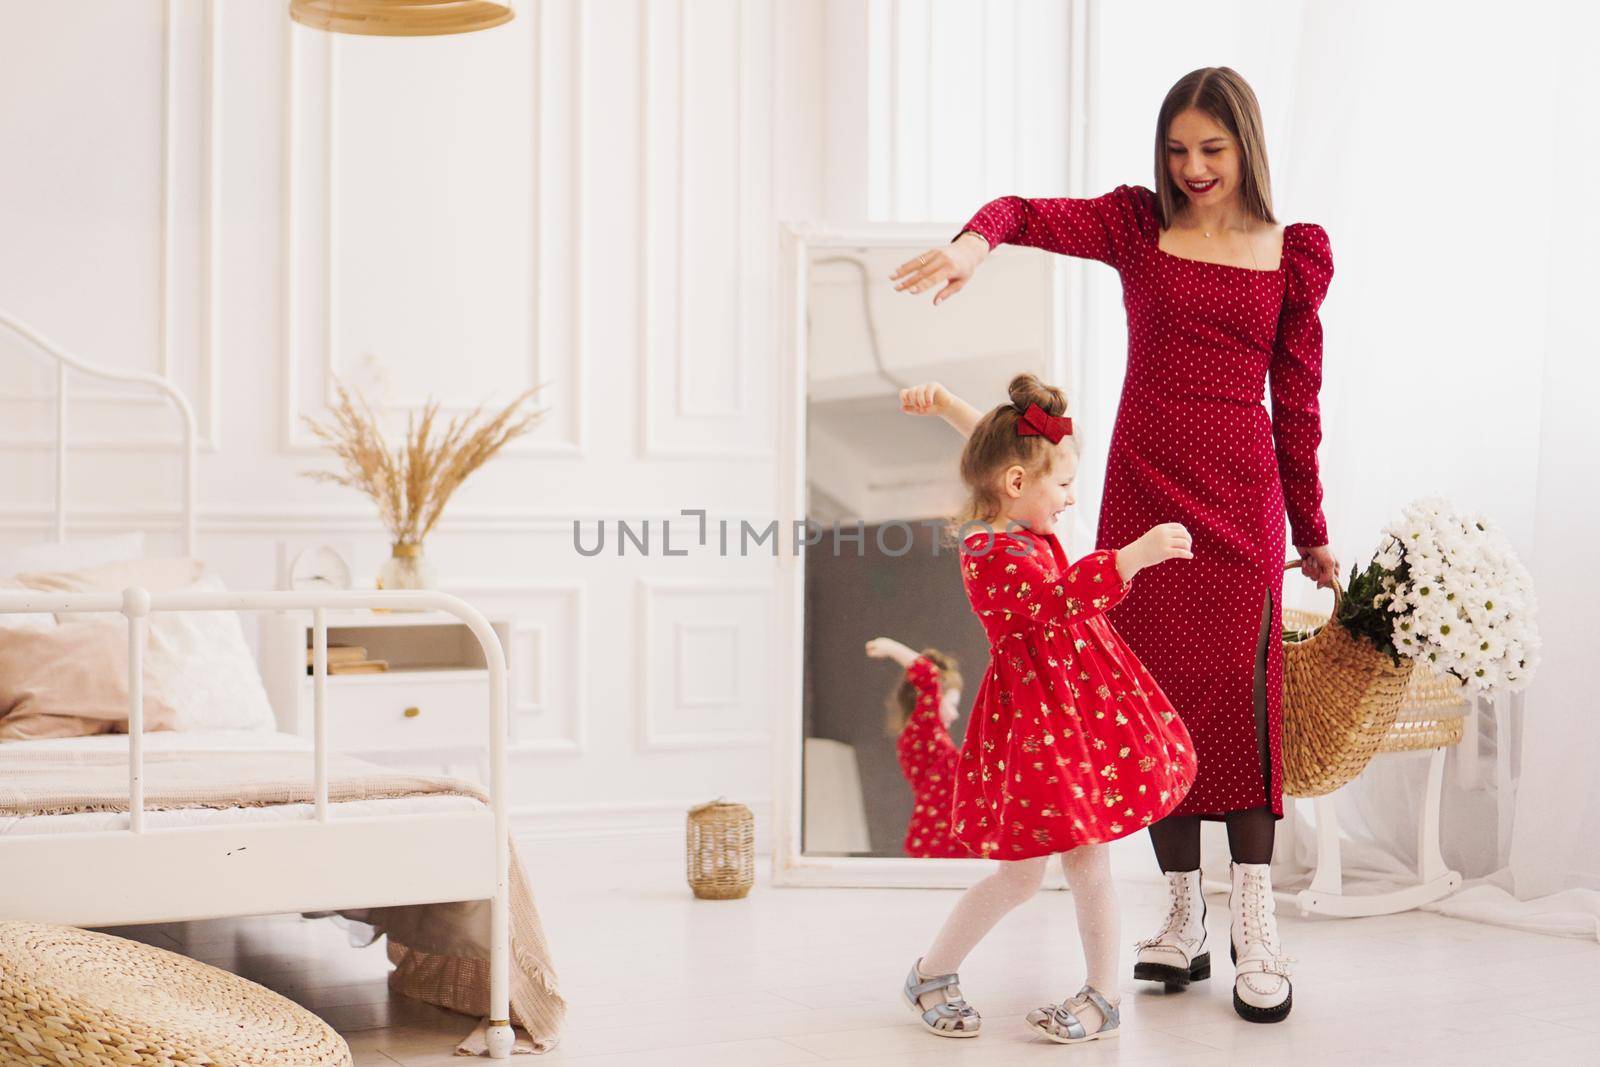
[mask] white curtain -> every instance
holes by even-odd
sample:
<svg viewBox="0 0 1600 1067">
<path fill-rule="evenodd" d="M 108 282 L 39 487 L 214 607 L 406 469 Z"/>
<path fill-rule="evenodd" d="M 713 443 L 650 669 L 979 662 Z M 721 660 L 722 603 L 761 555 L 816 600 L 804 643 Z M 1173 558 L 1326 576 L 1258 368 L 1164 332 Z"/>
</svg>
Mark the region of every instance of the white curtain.
<svg viewBox="0 0 1600 1067">
<path fill-rule="evenodd" d="M 1585 541 L 1600 529 L 1594 415 L 1600 407 L 1600 340 L 1592 310 L 1600 284 L 1600 153 L 1591 130 L 1600 77 L 1587 49 L 1600 35 L 1600 15 L 1590 3 L 1525 4 L 1303 4 L 1285 145 L 1274 153 L 1275 182 L 1300 217 L 1324 222 L 1332 236 L 1337 275 L 1326 309 L 1325 460 L 1328 513 L 1337 551 L 1348 567 L 1366 562 L 1382 524 L 1410 498 L 1437 493 L 1493 515 L 1513 539 L 1537 582 L 1547 655 L 1518 722 L 1502 709 L 1482 726 L 1477 769 L 1457 766 L 1469 750 L 1452 751 L 1444 801 L 1445 860 L 1469 878 L 1467 887 L 1434 910 L 1551 933 L 1600 937 L 1600 726 L 1589 617 L 1600 591 Z M 1426 759 L 1382 756 L 1338 798 L 1347 876 L 1361 889 L 1378 889 L 1411 876 Z M 1309 833 L 1278 855 L 1280 882 L 1306 876 L 1313 851 Z"/>
<path fill-rule="evenodd" d="M 1600 80 L 1588 49 L 1600 36 L 1600 10 L 1581 1 L 1411 3 L 1224 0 L 1203 10 L 1177 0 L 1124 6 L 1091 0 L 1097 32 L 1086 195 L 1151 178 L 1150 144 L 1156 107 L 1170 83 L 1195 66 L 1229 65 L 1244 73 L 1261 99 L 1280 221 L 1319 221 L 1331 235 L 1336 273 L 1326 305 L 1324 482 L 1334 549 L 1349 568 L 1369 560 L 1382 527 L 1410 499 L 1437 494 L 1494 516 L 1517 546 L 1538 584 L 1547 656 L 1519 716 L 1501 706 L 1476 722 L 1478 744 L 1449 754 L 1443 799 L 1442 843 L 1446 862 L 1469 878 L 1466 888 L 1434 908 L 1470 918 L 1594 938 L 1600 918 L 1600 729 L 1587 614 L 1600 595 L 1585 540 L 1600 528 L 1594 414 L 1600 410 L 1600 351 L 1593 311 L 1600 284 L 1600 149 L 1592 132 Z M 1337 797 L 1348 888 L 1372 892 L 1411 879 L 1427 765 L 1425 755 L 1382 756 Z M 1111 426 L 1127 338 L 1116 279 L 1086 269 L 1088 329 L 1083 400 L 1090 440 Z M 1315 839 L 1289 822 L 1276 864 L 1281 886 L 1308 878 Z M 1092 528 L 1103 455 L 1092 449 L 1085 462 L 1083 521 Z M 1328 597 L 1293 579 L 1285 586 L 1288 606 L 1328 608 Z M 1220 825 L 1207 828 L 1207 873 L 1225 875 L 1226 849 Z"/>
</svg>

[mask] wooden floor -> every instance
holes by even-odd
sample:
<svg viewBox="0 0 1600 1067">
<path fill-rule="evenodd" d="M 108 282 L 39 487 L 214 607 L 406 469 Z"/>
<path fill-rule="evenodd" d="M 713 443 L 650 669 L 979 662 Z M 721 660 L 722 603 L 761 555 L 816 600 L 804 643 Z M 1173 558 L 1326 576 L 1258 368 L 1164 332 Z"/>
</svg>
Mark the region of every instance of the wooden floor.
<svg viewBox="0 0 1600 1067">
<path fill-rule="evenodd" d="M 743 1067 L 820 1062 L 875 1065 L 1159 1062 L 1170 1067 L 1256 1063 L 1322 1065 L 1600 1064 L 1600 944 L 1551 938 L 1416 913 L 1364 920 L 1282 918 L 1286 950 L 1296 958 L 1296 1010 L 1282 1025 L 1247 1025 L 1231 1011 L 1225 901 L 1209 899 L 1215 973 L 1185 993 L 1168 996 L 1125 978 L 1121 1039 L 1072 1048 L 1031 1040 L 1021 1018 L 1029 1008 L 1076 990 L 1081 979 L 1070 897 L 1045 891 L 1005 920 L 963 968 L 963 992 L 984 1014 L 984 1034 L 976 1040 L 940 1040 L 920 1031 L 898 997 L 904 974 L 956 897 L 954 891 L 757 889 L 743 902 L 693 900 L 683 882 L 681 857 L 669 852 L 628 856 L 585 844 L 524 849 L 570 1011 L 561 1046 L 541 1062 L 662 1067 Z M 235 971 L 282 992 L 317 1012 L 348 1037 L 358 1065 L 460 1065 L 450 1052 L 471 1021 L 388 996 L 381 948 L 355 949 L 330 921 L 275 917 L 139 928 L 138 937 Z M 1124 942 L 1150 933 L 1165 899 L 1157 884 L 1126 884 Z"/>
</svg>

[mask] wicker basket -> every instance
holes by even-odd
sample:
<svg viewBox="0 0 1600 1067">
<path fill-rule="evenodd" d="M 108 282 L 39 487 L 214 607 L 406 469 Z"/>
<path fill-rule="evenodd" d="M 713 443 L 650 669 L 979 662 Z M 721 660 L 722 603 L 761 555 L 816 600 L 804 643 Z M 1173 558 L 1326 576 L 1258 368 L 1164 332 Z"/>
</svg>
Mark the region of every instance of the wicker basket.
<svg viewBox="0 0 1600 1067">
<path fill-rule="evenodd" d="M 719 799 L 689 809 L 686 832 L 686 857 L 687 879 L 695 896 L 704 899 L 738 899 L 746 896 L 754 883 L 754 819 L 749 807 Z"/>
<path fill-rule="evenodd" d="M 1385 654 L 1350 633 L 1336 620 L 1341 595 L 1336 586 L 1334 617 L 1326 620 L 1306 612 L 1284 611 L 1284 628 L 1310 631 L 1310 637 L 1284 642 L 1283 685 L 1283 733 L 1284 791 L 1296 797 L 1313 797 L 1331 793 L 1358 776 L 1388 735 L 1407 692 L 1414 666 L 1407 659 L 1398 666 Z M 1299 568 L 1299 561 L 1290 561 L 1285 570 Z"/>
<path fill-rule="evenodd" d="M 236 1067 L 348 1067 L 352 1057 L 344 1040 L 312 1012 L 250 981 L 175 953 L 118 937 L 66 927 L 13 921 L 0 923 L 0 1063 L 22 1065 L 66 1064 L 105 1067 L 171 1067 L 227 1064 Z"/>
</svg>

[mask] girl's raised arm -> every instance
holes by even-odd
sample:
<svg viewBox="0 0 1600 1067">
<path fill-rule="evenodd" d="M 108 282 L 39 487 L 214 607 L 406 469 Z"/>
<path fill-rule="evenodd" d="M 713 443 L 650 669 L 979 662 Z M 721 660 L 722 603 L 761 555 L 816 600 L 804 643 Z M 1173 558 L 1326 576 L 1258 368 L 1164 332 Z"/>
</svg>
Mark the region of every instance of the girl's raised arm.
<svg viewBox="0 0 1600 1067">
<path fill-rule="evenodd" d="M 866 642 L 866 654 L 873 658 L 888 658 L 893 660 L 902 668 L 908 667 L 919 655 L 905 644 L 888 637 L 876 637 Z"/>
<path fill-rule="evenodd" d="M 977 409 L 936 382 L 920 384 L 901 391 L 901 412 L 916 415 L 938 415 L 966 438 L 971 435 L 982 415 Z"/>
</svg>

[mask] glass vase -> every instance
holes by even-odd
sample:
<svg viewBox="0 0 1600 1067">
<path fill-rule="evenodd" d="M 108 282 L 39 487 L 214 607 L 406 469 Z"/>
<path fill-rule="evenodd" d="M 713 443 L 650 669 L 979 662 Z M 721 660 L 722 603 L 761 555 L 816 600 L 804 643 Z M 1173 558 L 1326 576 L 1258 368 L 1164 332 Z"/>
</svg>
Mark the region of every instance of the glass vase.
<svg viewBox="0 0 1600 1067">
<path fill-rule="evenodd" d="M 377 588 L 381 590 L 423 590 L 436 588 L 436 574 L 434 566 L 425 557 L 422 544 L 400 542 L 392 545 L 391 555 L 378 570 L 376 581 Z"/>
</svg>

